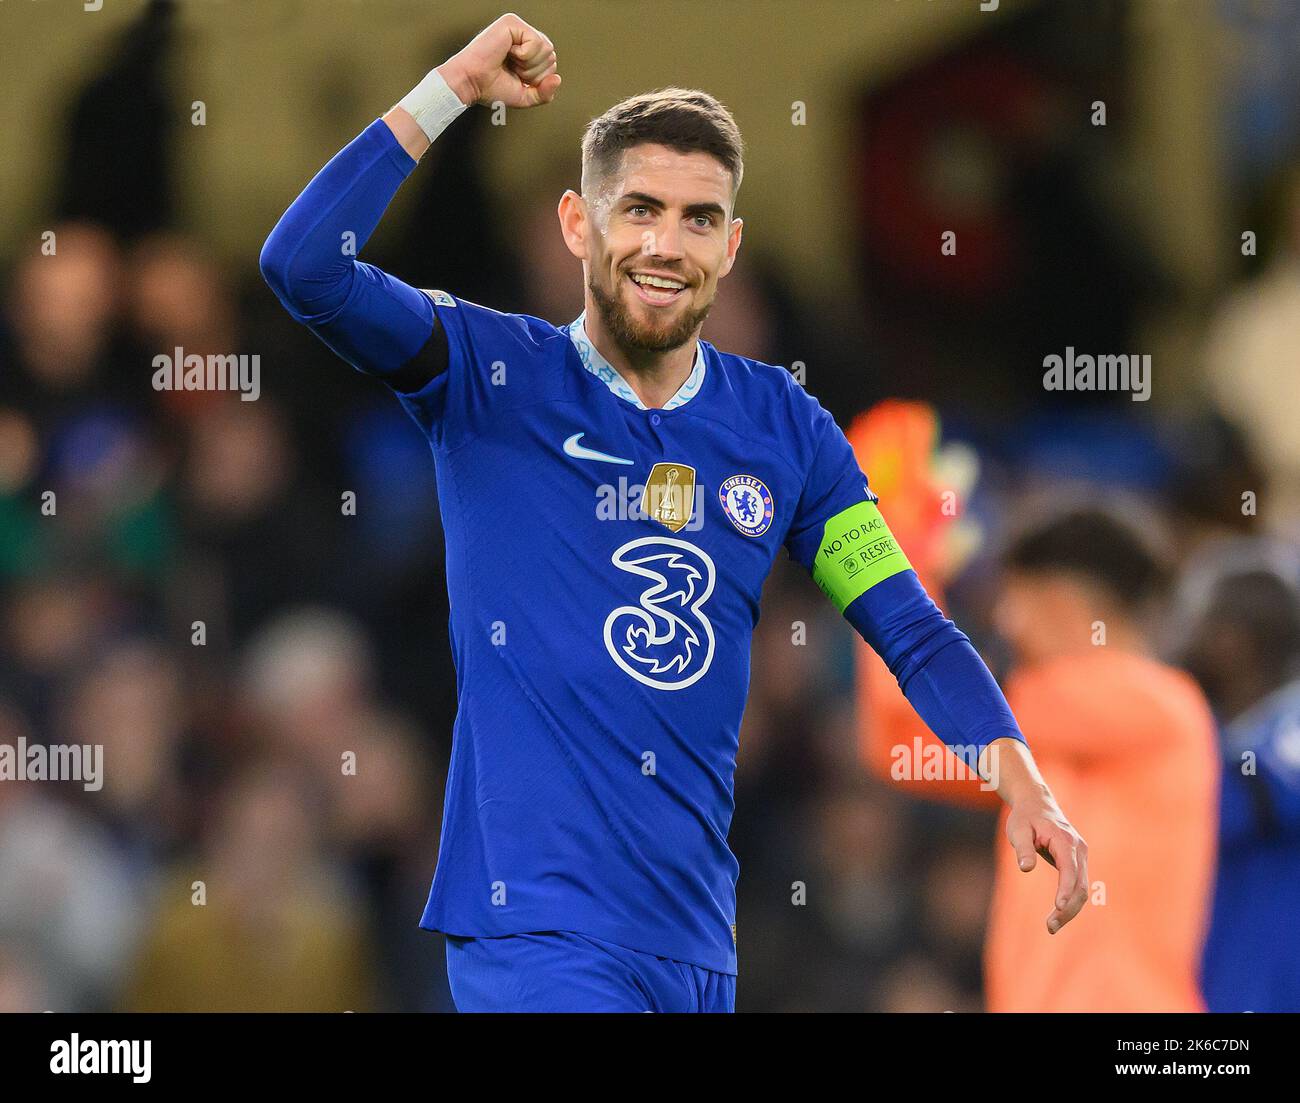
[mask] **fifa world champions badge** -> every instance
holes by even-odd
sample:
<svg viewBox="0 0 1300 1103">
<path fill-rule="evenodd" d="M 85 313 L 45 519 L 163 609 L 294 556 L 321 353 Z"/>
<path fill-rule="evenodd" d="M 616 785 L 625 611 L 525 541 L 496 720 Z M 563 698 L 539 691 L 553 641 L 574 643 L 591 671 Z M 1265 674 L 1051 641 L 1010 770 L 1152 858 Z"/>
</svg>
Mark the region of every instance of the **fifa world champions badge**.
<svg viewBox="0 0 1300 1103">
<path fill-rule="evenodd" d="M 765 483 L 751 475 L 739 474 L 730 477 L 723 482 L 719 490 L 719 497 L 724 512 L 735 528 L 746 536 L 759 537 L 767 531 L 774 517 L 774 507 L 772 495 Z"/>
<path fill-rule="evenodd" d="M 680 531 L 690 520 L 693 512 L 696 474 L 694 467 L 678 463 L 656 463 L 647 479 L 642 505 L 642 509 L 648 517 L 664 525 L 674 532 Z"/>
</svg>

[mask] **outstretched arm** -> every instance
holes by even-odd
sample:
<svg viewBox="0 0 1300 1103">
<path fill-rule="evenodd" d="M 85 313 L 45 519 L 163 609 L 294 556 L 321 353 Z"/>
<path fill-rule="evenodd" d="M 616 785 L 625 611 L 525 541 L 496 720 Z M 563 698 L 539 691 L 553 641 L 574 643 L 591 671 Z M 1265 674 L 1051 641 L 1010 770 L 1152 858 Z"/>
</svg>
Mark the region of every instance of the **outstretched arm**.
<svg viewBox="0 0 1300 1103">
<path fill-rule="evenodd" d="M 1009 808 L 1006 831 L 1022 872 L 1034 870 L 1039 854 L 1059 871 L 1055 904 L 1045 923 L 1053 935 L 1087 902 L 1087 845 L 1065 817 L 1041 775 L 999 686 L 965 635 L 937 608 L 899 549 L 893 572 L 853 599 L 843 611 L 849 621 L 886 662 L 911 705 L 926 724 L 996 791 Z M 876 507 L 869 507 L 880 527 L 860 542 L 864 548 L 882 540 L 893 542 Z"/>
<path fill-rule="evenodd" d="M 1040 854 L 1060 871 L 1054 907 L 1046 921 L 1052 934 L 1077 914 L 1087 897 L 1086 845 L 1062 814 L 1038 770 L 1003 693 L 969 640 L 935 604 L 888 528 L 847 439 L 824 409 L 812 413 L 820 432 L 787 541 L 792 556 L 807 567 L 822 590 L 885 663 L 914 710 L 930 728 L 1008 804 L 1007 834 L 1024 872 L 1033 869 Z M 911 761 L 913 778 L 926 764 Z"/>
</svg>

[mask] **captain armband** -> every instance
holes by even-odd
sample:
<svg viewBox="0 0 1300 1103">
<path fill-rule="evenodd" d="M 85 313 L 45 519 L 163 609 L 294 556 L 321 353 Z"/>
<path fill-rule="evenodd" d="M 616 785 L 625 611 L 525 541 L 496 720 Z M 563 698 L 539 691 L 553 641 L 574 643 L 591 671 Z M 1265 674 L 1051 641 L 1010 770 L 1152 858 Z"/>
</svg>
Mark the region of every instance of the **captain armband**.
<svg viewBox="0 0 1300 1103">
<path fill-rule="evenodd" d="M 888 528 L 875 502 L 860 502 L 832 516 L 825 524 L 821 543 L 812 566 L 812 577 L 841 613 L 859 596 L 883 580 L 909 569 L 911 565 Z"/>
</svg>

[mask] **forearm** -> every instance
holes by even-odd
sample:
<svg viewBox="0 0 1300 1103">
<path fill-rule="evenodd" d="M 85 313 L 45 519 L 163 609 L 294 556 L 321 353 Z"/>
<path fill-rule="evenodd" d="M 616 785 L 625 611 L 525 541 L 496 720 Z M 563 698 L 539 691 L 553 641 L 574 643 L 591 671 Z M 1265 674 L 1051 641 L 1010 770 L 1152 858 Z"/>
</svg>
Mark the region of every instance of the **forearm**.
<svg viewBox="0 0 1300 1103">
<path fill-rule="evenodd" d="M 380 123 L 372 123 L 322 168 L 287 209 L 263 245 L 260 261 L 262 273 L 287 310 L 300 322 L 324 322 L 347 301 L 356 275 L 357 255 L 366 244 L 402 182 L 414 167 L 414 162 L 396 144 Z"/>
<path fill-rule="evenodd" d="M 845 616 L 886 663 L 914 710 L 935 734 L 973 769 L 985 747 L 997 739 L 1024 740 L 1000 687 L 965 635 L 940 611 L 911 571 L 891 577 L 868 590 L 845 609 Z"/>
<path fill-rule="evenodd" d="M 434 139 L 464 111 L 468 102 L 459 98 L 456 88 L 465 85 L 457 66 L 449 62 L 428 73 L 401 101 L 350 143 L 315 176 L 282 217 L 264 245 L 261 260 L 263 273 L 288 310 L 301 321 L 319 321 L 347 301 L 357 266 L 356 257 L 367 242 L 395 194 Z"/>
<path fill-rule="evenodd" d="M 382 120 L 394 134 L 402 148 L 412 160 L 418 162 L 432 144 L 413 116 L 404 108 L 399 103 L 383 115 Z"/>
<path fill-rule="evenodd" d="M 361 371 L 384 378 L 402 390 L 418 389 L 431 370 L 412 362 L 437 334 L 432 306 L 425 294 L 355 256 L 373 232 L 396 191 L 416 165 L 383 122 L 376 121 L 343 149 L 311 181 L 282 217 L 262 248 L 261 267 L 265 279 L 291 316 L 304 324 L 344 360 Z"/>
</svg>

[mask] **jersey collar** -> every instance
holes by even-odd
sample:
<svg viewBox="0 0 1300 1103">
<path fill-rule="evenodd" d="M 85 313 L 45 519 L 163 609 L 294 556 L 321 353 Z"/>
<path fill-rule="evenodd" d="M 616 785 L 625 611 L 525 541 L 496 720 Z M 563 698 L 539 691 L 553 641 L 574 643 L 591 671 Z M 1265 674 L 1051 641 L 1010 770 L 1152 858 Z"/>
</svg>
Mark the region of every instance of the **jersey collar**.
<svg viewBox="0 0 1300 1103">
<path fill-rule="evenodd" d="M 624 378 L 595 347 L 588 337 L 585 327 L 585 309 L 566 329 L 585 369 L 605 383 L 611 392 L 642 410 L 647 408 Z M 690 374 L 677 391 L 661 409 L 667 411 L 682 406 L 698 393 L 704 381 L 706 369 L 706 362 L 701 343 L 697 340 L 695 360 Z"/>
</svg>

